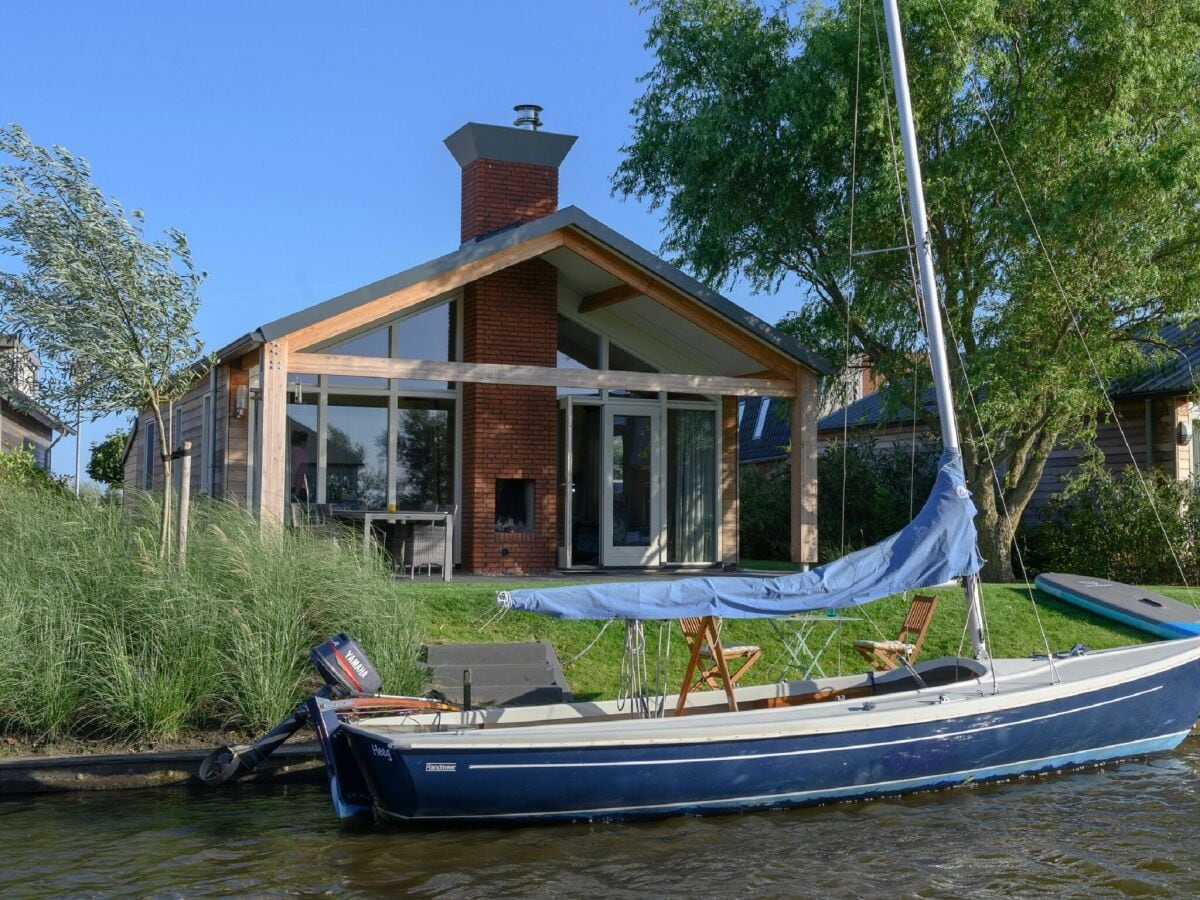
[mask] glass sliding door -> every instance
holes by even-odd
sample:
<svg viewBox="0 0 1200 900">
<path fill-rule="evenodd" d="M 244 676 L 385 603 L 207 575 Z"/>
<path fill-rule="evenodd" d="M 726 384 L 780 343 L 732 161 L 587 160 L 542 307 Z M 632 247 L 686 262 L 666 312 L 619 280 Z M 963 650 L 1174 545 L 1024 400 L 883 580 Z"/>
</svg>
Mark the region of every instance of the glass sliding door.
<svg viewBox="0 0 1200 900">
<path fill-rule="evenodd" d="M 606 521 L 604 531 L 604 563 L 611 565 L 654 565 L 659 563 L 661 521 L 659 491 L 660 418 L 658 410 L 609 404 L 605 409 L 605 463 Z"/>
<path fill-rule="evenodd" d="M 602 409 L 598 406 L 573 403 L 571 413 L 570 494 L 570 539 L 572 565 L 600 565 L 601 559 L 602 456 Z"/>
<path fill-rule="evenodd" d="M 667 561 L 673 563 L 708 563 L 716 560 L 717 454 L 717 431 L 715 414 L 712 410 L 690 409 L 669 409 L 668 413 L 667 448 Z"/>
</svg>

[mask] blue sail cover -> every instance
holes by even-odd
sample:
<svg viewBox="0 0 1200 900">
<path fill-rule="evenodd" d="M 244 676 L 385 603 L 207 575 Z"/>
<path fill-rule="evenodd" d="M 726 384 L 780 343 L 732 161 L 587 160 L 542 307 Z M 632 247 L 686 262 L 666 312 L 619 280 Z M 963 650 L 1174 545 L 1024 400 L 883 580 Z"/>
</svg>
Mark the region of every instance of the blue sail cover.
<svg viewBox="0 0 1200 900">
<path fill-rule="evenodd" d="M 862 605 L 905 590 L 931 586 L 978 572 L 983 564 L 976 547 L 975 508 L 966 487 L 960 454 L 955 451 L 944 451 L 933 491 L 915 519 L 900 531 L 878 543 L 806 572 L 767 578 L 747 577 L 699 577 L 665 581 L 610 583 L 542 589 L 522 589 L 498 594 L 501 606 L 568 619 L 665 619 L 714 615 L 729 618 L 768 618 L 807 611 Z"/>
</svg>

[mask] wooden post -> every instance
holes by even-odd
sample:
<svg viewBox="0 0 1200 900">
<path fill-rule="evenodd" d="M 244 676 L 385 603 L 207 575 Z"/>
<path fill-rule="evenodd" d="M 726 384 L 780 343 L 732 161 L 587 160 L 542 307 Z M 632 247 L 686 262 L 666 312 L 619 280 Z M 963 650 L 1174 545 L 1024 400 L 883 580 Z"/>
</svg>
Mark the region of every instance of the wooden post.
<svg viewBox="0 0 1200 900">
<path fill-rule="evenodd" d="M 796 371 L 796 397 L 792 400 L 790 430 L 791 452 L 791 557 L 793 562 L 810 564 L 817 562 L 817 438 L 816 434 L 817 412 L 817 377 L 807 369 L 798 367 Z"/>
<path fill-rule="evenodd" d="M 183 567 L 186 563 L 190 498 L 191 460 L 191 441 L 185 441 L 182 445 L 182 454 L 180 460 L 180 486 L 178 508 L 177 536 L 178 546 L 177 550 L 179 566 Z"/>
<path fill-rule="evenodd" d="M 258 514 L 260 522 L 266 527 L 279 528 L 283 525 L 285 456 L 287 452 L 286 431 L 286 383 L 288 367 L 288 343 L 284 341 L 264 343 L 262 350 L 260 374 L 261 383 L 262 431 L 256 451 L 259 455 L 258 468 L 260 475 Z"/>
<path fill-rule="evenodd" d="M 739 560 L 739 487 L 738 432 L 737 413 L 739 397 L 729 395 L 722 397 L 721 432 L 720 445 L 722 449 L 721 470 L 721 490 L 722 506 L 720 520 L 720 561 L 725 566 L 736 565 Z"/>
</svg>

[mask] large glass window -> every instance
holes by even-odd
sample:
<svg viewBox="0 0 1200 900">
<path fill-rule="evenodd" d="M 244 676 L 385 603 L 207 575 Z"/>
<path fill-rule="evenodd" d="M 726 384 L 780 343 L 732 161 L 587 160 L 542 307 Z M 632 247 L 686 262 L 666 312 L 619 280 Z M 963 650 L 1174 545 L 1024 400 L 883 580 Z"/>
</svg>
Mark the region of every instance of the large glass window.
<svg viewBox="0 0 1200 900">
<path fill-rule="evenodd" d="M 448 505 L 453 502 L 454 428 L 454 401 L 450 399 L 424 399 L 399 397 L 397 413 L 396 475 L 396 501 L 400 506 L 419 507 L 429 504 Z"/>
<path fill-rule="evenodd" d="M 394 323 L 395 337 L 395 351 L 392 355 L 397 358 L 437 361 L 449 361 L 455 359 L 455 305 L 450 303 L 440 305 L 409 316 Z M 444 389 L 448 386 L 446 382 L 436 382 L 399 379 L 396 387 L 422 390 Z"/>
<path fill-rule="evenodd" d="M 705 410 L 669 409 L 668 414 L 668 524 L 668 561 L 676 563 L 711 562 L 716 559 L 716 425 L 714 412 Z"/>
<path fill-rule="evenodd" d="M 329 397 L 326 409 L 325 474 L 325 501 L 339 508 L 384 508 L 387 499 L 388 397 L 382 396 L 333 395 Z"/>
<path fill-rule="evenodd" d="M 644 373 L 652 373 L 658 371 L 653 366 L 629 352 L 610 342 L 608 357 L 608 369 Z M 658 398 L 658 393 L 654 392 L 619 390 L 609 390 L 609 396 L 616 397 L 654 399 Z"/>
<path fill-rule="evenodd" d="M 601 369 L 601 339 L 599 335 L 570 319 L 559 315 L 558 324 L 557 367 L 561 369 Z M 561 387 L 557 390 L 558 395 L 599 396 L 599 390 L 594 388 L 575 388 Z"/>
<path fill-rule="evenodd" d="M 326 348 L 322 352 L 330 354 L 383 358 L 390 357 L 390 330 L 388 326 L 380 328 Z M 364 376 L 330 375 L 327 380 L 329 385 L 388 388 L 388 379 Z"/>
<path fill-rule="evenodd" d="M 316 502 L 318 478 L 318 441 L 317 394 L 310 394 L 301 403 L 291 402 L 287 407 L 288 475 L 288 494 L 291 501 L 309 505 Z"/>
</svg>

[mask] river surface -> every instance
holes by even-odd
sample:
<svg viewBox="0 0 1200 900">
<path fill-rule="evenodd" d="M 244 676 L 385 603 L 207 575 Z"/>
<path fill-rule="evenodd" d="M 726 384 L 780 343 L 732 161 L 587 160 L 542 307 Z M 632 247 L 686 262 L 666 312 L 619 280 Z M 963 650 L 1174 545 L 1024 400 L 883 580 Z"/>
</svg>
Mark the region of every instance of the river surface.
<svg viewBox="0 0 1200 900">
<path fill-rule="evenodd" d="M 224 792 L 182 788 L 0 799 L 0 897 L 41 896 L 275 896 L 286 895 L 503 897 L 825 897 L 1200 896 L 1200 740 L 1190 739 L 1174 754 L 1083 772 L 891 799 L 785 811 L 636 823 L 437 830 L 339 826 L 322 787 L 243 787 Z"/>
</svg>

